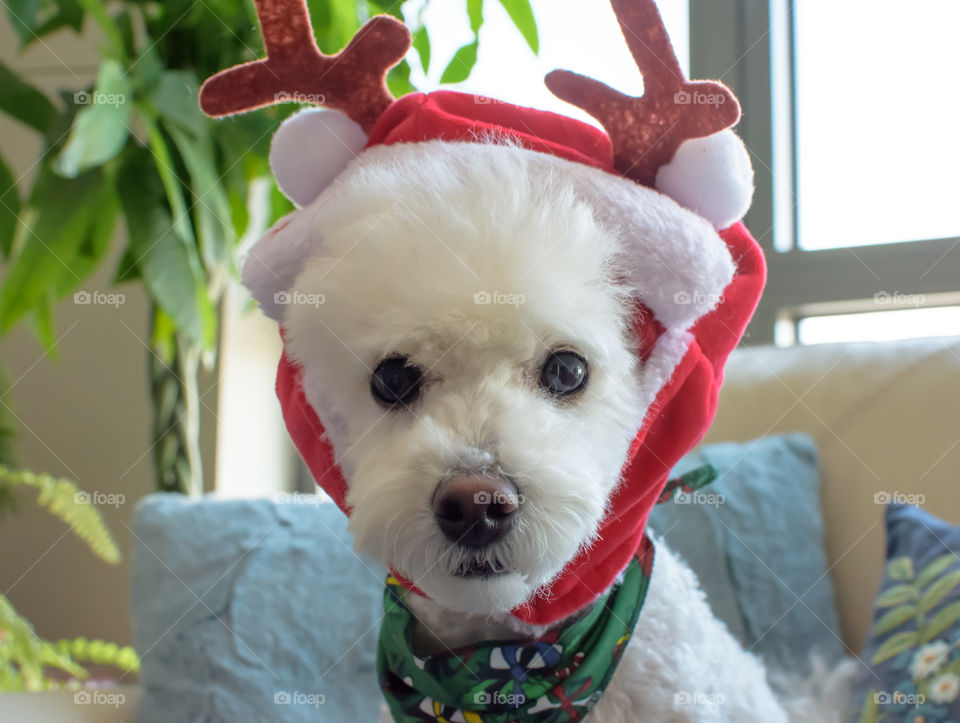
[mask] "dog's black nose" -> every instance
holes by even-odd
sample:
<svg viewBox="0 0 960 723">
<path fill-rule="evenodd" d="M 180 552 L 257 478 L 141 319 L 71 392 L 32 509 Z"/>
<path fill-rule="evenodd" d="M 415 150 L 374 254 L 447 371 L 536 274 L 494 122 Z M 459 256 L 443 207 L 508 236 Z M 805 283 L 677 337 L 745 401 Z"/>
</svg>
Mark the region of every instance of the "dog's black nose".
<svg viewBox="0 0 960 723">
<path fill-rule="evenodd" d="M 481 548 L 501 540 L 510 530 L 514 515 L 519 506 L 519 495 L 516 486 L 506 479 L 474 475 L 458 475 L 445 480 L 438 485 L 433 498 L 433 510 L 438 526 L 447 538 L 451 541 L 470 548 Z"/>
</svg>

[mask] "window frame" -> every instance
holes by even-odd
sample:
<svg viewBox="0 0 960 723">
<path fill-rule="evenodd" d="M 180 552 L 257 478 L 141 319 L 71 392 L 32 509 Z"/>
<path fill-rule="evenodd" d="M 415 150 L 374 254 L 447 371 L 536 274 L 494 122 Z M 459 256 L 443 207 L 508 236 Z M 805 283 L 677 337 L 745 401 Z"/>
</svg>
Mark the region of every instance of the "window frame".
<svg viewBox="0 0 960 723">
<path fill-rule="evenodd" d="M 897 299 L 923 297 L 923 307 L 955 305 L 960 298 L 960 237 L 816 250 L 800 250 L 796 244 L 798 221 L 796 162 L 795 46 L 793 3 L 789 0 L 690 0 L 691 78 L 718 78 L 735 90 L 744 112 L 737 130 L 752 155 L 756 187 L 753 204 L 745 220 L 767 257 L 769 283 L 744 340 L 746 345 L 795 343 L 797 322 L 808 316 L 915 308 L 898 304 Z M 880 293 L 893 300 L 880 307 L 874 300 Z"/>
</svg>

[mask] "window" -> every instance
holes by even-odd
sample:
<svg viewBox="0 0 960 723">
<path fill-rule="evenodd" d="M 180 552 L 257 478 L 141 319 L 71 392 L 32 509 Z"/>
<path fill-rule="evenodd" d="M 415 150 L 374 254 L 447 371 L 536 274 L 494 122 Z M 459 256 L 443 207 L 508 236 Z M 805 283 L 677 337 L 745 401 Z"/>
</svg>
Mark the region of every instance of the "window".
<svg viewBox="0 0 960 723">
<path fill-rule="evenodd" d="M 480 48 L 477 62 L 468 80 L 454 88 L 461 91 L 495 95 L 498 100 L 552 111 L 579 118 L 596 126 L 596 121 L 584 112 L 553 96 L 544 85 L 544 76 L 554 69 L 565 68 L 599 79 L 624 92 L 639 95 L 643 92 L 642 78 L 624 42 L 615 16 L 608 0 L 530 0 L 537 21 L 540 46 L 538 55 L 534 55 L 514 27 L 502 5 L 496 2 L 484 4 Z M 431 35 L 433 60 L 427 76 L 414 66 L 411 78 L 419 88 L 437 89 L 446 62 L 461 45 L 470 42 L 472 36 L 461 2 L 431 2 L 425 5 L 423 18 L 430 27 L 443 28 L 443 32 Z M 658 5 L 682 66 L 689 72 L 689 24 L 687 0 L 658 0 Z"/>
<path fill-rule="evenodd" d="M 960 6 L 953 0 L 921 0 L 908 6 L 884 0 L 845 0 L 841 4 L 814 0 L 690 0 L 692 75 L 721 78 L 735 89 L 746 111 L 739 129 L 753 155 L 758 190 L 747 222 L 767 253 L 770 272 L 768 287 L 746 343 L 816 343 L 830 341 L 881 340 L 960 333 L 960 138 L 957 131 L 960 97 L 945 81 L 960 69 L 952 32 L 960 23 Z"/>
</svg>

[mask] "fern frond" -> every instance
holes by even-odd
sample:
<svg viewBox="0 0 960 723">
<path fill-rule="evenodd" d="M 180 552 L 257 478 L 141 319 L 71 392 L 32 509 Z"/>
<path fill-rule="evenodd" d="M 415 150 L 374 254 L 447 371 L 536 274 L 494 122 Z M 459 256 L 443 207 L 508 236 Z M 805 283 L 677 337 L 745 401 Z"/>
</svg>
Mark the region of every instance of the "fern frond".
<svg viewBox="0 0 960 723">
<path fill-rule="evenodd" d="M 45 667 L 56 667 L 77 678 L 84 678 L 88 675 L 85 669 L 71 660 L 69 656 L 62 654 L 56 646 L 39 638 L 30 622 L 19 615 L 6 597 L 0 594 L 0 690 L 6 691 L 23 690 L 32 692 L 50 688 L 50 681 L 45 675 Z"/>
<path fill-rule="evenodd" d="M 66 479 L 58 479 L 46 474 L 36 474 L 27 470 L 14 470 L 0 464 L 0 485 L 5 484 L 12 487 L 21 486 L 31 487 L 38 490 L 37 502 L 69 525 L 75 534 L 86 542 L 93 552 L 109 564 L 117 564 L 121 558 L 121 554 L 98 509 L 91 502 L 88 494 L 80 490 L 74 482 Z"/>
<path fill-rule="evenodd" d="M 127 673 L 138 673 L 140 668 L 140 661 L 134 649 L 130 646 L 121 647 L 116 644 L 97 639 L 93 640 L 79 637 L 74 639 L 61 639 L 56 644 L 56 649 L 60 654 L 80 663 L 92 663 L 100 665 L 107 665 Z"/>
</svg>

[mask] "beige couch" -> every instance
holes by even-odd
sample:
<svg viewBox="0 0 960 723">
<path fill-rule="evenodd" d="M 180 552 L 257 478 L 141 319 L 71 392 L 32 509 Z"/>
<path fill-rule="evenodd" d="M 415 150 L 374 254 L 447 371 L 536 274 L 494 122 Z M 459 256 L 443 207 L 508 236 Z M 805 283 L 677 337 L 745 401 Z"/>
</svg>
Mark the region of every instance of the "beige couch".
<svg viewBox="0 0 960 723">
<path fill-rule="evenodd" d="M 801 431 L 812 435 L 820 449 L 822 500 L 830 575 L 835 587 L 843 640 L 850 654 L 859 653 L 871 619 L 871 604 L 881 579 L 884 556 L 883 503 L 887 495 L 914 495 L 922 507 L 951 522 L 960 525 L 960 337 L 891 343 L 826 345 L 787 348 L 739 348 L 729 362 L 716 420 L 705 441 L 746 440 L 769 434 Z"/>
</svg>

